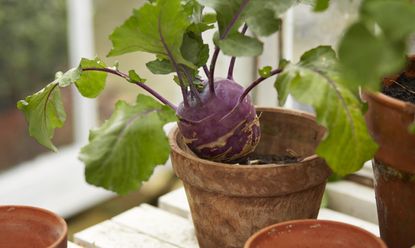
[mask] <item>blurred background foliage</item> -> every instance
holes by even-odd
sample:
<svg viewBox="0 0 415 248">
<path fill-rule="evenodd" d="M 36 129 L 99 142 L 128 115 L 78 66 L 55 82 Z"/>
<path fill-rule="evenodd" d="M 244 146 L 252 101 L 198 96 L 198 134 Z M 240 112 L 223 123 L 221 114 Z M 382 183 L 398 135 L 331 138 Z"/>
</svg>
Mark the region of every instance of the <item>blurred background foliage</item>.
<svg viewBox="0 0 415 248">
<path fill-rule="evenodd" d="M 67 66 L 67 34 L 66 11 L 66 0 L 31 0 L 27 1 L 9 0 L 0 0 L 0 111 L 15 105 L 16 101 L 41 88 L 47 83 L 53 80 L 53 71 L 64 70 Z"/>
</svg>

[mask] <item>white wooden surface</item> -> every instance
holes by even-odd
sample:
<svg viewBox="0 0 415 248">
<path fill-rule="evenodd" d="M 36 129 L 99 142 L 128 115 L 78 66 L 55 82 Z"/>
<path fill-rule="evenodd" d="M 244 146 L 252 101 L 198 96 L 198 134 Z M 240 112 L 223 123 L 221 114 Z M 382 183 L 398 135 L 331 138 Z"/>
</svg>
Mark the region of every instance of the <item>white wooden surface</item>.
<svg viewBox="0 0 415 248">
<path fill-rule="evenodd" d="M 86 248 L 173 248 L 193 248 L 198 247 L 190 217 L 190 213 L 185 193 L 182 187 L 159 198 L 159 208 L 144 204 L 129 210 L 111 219 L 91 227 L 75 234 L 74 239 L 75 243 Z M 372 223 L 344 214 L 328 209 L 321 209 L 318 218 L 323 219 L 339 221 L 355 225 L 367 230 L 372 233 L 379 236 L 378 226 Z"/>
</svg>

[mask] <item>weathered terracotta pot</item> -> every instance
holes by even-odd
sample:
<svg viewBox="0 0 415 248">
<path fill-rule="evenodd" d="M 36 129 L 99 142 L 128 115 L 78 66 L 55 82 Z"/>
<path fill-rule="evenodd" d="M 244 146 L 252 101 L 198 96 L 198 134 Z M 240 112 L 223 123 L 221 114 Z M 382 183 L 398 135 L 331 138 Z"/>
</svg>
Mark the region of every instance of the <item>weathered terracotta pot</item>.
<svg viewBox="0 0 415 248">
<path fill-rule="evenodd" d="M 379 145 L 373 164 L 375 176 L 375 189 L 380 232 L 382 238 L 390 248 L 406 248 L 415 244 L 415 138 L 415 134 L 409 133 L 408 128 L 410 124 L 415 120 L 415 104 L 399 100 L 380 93 L 375 94 L 369 93 L 365 93 L 363 97 L 368 103 L 369 107 L 365 117 L 368 128 L 373 137 Z M 408 76 L 415 76 L 415 57 L 410 57 L 411 62 L 404 73 Z M 385 85 L 391 80 L 395 80 L 399 74 L 384 80 Z"/>
<path fill-rule="evenodd" d="M 381 237 L 383 238 L 390 248 L 408 248 L 415 245 L 415 174 L 398 171 L 391 166 L 385 165 L 377 161 L 373 161 L 373 166 L 375 178 L 375 190 L 379 224 Z"/>
<path fill-rule="evenodd" d="M 361 247 L 370 248 L 387 248 L 381 239 L 365 230 L 352 225 L 339 222 L 324 220 L 295 220 L 277 224 L 264 228 L 252 236 L 245 244 L 245 248 L 274 248 L 278 247 L 289 248 L 295 248 L 299 247 L 310 248 L 357 248 Z"/>
<path fill-rule="evenodd" d="M 201 248 L 240 248 L 251 235 L 263 227 L 286 220 L 310 218 L 316 218 L 318 213 L 327 178 L 330 174 L 330 170 L 326 165 L 324 160 L 314 154 L 315 149 L 324 133 L 324 129 L 316 123 L 314 117 L 308 114 L 289 110 L 264 108 L 260 108 L 256 110 L 260 116 L 261 134 L 261 140 L 255 152 L 256 154 L 265 155 L 277 154 L 284 155 L 295 153 L 303 158 L 302 162 L 287 164 L 245 165 L 233 165 L 208 161 L 198 158 L 189 151 L 177 129 L 170 134 L 170 142 L 172 149 L 172 162 L 175 173 L 183 181 L 190 207 L 198 241 Z"/>
<path fill-rule="evenodd" d="M 43 209 L 26 206 L 0 206 L 0 247 L 15 248 L 67 248 L 67 227 L 66 223 L 62 218 L 51 212 Z"/>
<path fill-rule="evenodd" d="M 375 156 L 377 160 L 390 165 L 399 170 L 411 173 L 415 173 L 415 135 L 409 133 L 408 128 L 410 124 L 415 120 L 415 105 L 408 102 L 401 101 L 380 93 L 375 94 L 369 93 L 365 93 L 364 98 L 368 103 L 369 107 L 365 117 L 368 128 L 374 139 L 379 144 L 379 148 Z"/>
</svg>

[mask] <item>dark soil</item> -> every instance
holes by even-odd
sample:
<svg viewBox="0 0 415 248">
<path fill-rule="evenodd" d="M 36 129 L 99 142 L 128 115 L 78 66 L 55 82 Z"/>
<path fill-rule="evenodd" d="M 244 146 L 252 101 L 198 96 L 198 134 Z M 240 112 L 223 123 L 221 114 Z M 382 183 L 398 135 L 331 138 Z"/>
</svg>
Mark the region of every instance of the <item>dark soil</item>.
<svg viewBox="0 0 415 248">
<path fill-rule="evenodd" d="M 408 77 L 403 73 L 395 80 L 391 80 L 392 83 L 388 86 L 384 86 L 382 92 L 383 93 L 394 98 L 404 101 L 407 101 L 415 104 L 415 77 Z"/>
<path fill-rule="evenodd" d="M 236 161 L 235 162 L 235 163 L 243 165 L 254 165 L 273 164 L 285 164 L 298 162 L 302 158 L 289 155 L 261 155 L 253 154 L 243 159 Z"/>
</svg>

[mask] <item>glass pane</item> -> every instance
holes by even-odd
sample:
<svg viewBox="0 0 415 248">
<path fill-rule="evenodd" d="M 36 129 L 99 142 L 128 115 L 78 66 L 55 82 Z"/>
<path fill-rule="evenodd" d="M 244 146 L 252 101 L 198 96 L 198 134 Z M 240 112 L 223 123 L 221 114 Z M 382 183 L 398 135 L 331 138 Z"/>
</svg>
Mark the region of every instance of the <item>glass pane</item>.
<svg viewBox="0 0 415 248">
<path fill-rule="evenodd" d="M 40 89 L 53 80 L 55 71 L 67 69 L 67 45 L 65 0 L 38 0 L 24 1 L 0 0 L 0 133 L 0 171 L 47 151 L 47 150 L 38 144 L 29 136 L 23 114 L 16 109 L 16 102 L 28 95 Z M 67 125 L 57 133 L 55 141 L 57 145 L 69 144 L 72 140 L 71 119 L 71 97 L 69 91 L 64 91 L 63 96 L 68 114 Z"/>
<path fill-rule="evenodd" d="M 360 0 L 337 0 L 335 1 L 330 1 L 330 6 L 328 10 L 320 13 L 312 12 L 310 5 L 300 5 L 294 8 L 294 20 L 293 57 L 294 61 L 297 61 L 304 52 L 320 45 L 330 45 L 337 48 L 337 44 L 346 27 L 354 21 L 357 17 Z"/>
<path fill-rule="evenodd" d="M 181 95 L 178 87 L 174 84 L 172 75 L 162 76 L 159 75 L 155 76 L 145 67 L 145 63 L 155 59 L 153 55 L 140 52 L 109 58 L 105 58 L 112 46 L 108 37 L 115 27 L 119 26 L 132 14 L 132 10 L 140 7 L 145 2 L 144 0 L 136 1 L 124 1 L 100 0 L 94 2 L 95 14 L 94 18 L 95 32 L 95 49 L 99 57 L 104 58 L 109 66 L 119 60 L 120 70 L 127 72 L 131 69 L 136 70 L 139 75 L 147 79 L 146 84 L 147 84 L 169 100 L 176 104 L 180 102 Z M 107 85 L 105 90 L 98 100 L 100 119 L 102 120 L 108 118 L 112 113 L 114 105 L 117 100 L 123 99 L 133 103 L 138 93 L 144 93 L 141 89 L 134 85 L 127 83 L 123 80 L 113 76 L 109 75 Z"/>
</svg>

